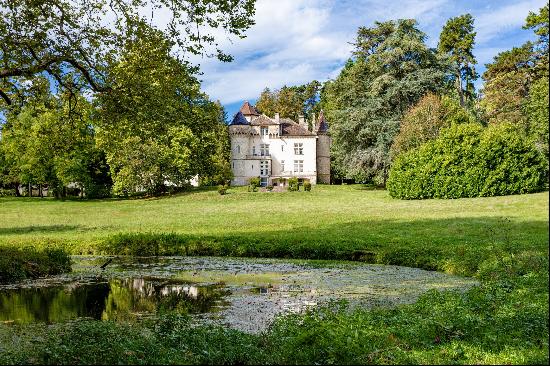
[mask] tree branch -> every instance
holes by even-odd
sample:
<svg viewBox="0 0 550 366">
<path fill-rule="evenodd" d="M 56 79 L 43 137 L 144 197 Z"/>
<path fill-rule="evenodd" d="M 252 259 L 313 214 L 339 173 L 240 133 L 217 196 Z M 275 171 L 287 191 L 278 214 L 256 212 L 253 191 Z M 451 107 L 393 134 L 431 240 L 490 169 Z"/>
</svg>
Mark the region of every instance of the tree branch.
<svg viewBox="0 0 550 366">
<path fill-rule="evenodd" d="M 7 104 L 7 105 L 11 105 L 12 103 L 12 102 L 8 95 L 5 93 L 0 89 L 0 95 L 4 100 Z"/>
</svg>

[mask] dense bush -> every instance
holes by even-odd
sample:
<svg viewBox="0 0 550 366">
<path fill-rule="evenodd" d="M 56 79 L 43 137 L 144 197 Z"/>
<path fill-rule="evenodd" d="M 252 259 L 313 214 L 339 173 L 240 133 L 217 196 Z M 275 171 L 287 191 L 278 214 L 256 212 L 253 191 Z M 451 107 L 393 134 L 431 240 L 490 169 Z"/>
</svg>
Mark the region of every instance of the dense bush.
<svg viewBox="0 0 550 366">
<path fill-rule="evenodd" d="M 545 165 L 543 156 L 529 139 L 509 123 L 485 128 L 476 124 L 455 125 L 442 131 L 440 137 L 398 157 L 392 166 L 387 184 L 390 196 L 403 199 L 451 198 L 505 195 L 527 193 L 539 191 L 544 187 Z"/>
<path fill-rule="evenodd" d="M 38 250 L 31 248 L 22 248 L 0 247 L 0 283 L 8 283 L 26 279 L 32 279 L 48 275 L 53 275 L 71 271 L 71 261 L 69 256 L 65 251 L 58 249 L 52 249 Z"/>
<path fill-rule="evenodd" d="M 310 182 L 305 182 L 304 185 L 304 191 L 309 191 L 307 192 L 311 191 L 312 186 Z"/>
<path fill-rule="evenodd" d="M 225 185 L 219 185 L 218 188 L 218 193 L 221 195 L 225 195 L 228 187 Z"/>
<path fill-rule="evenodd" d="M 291 191 L 298 191 L 299 189 L 299 187 L 298 178 L 294 177 L 288 179 L 288 190 Z"/>
<path fill-rule="evenodd" d="M 400 124 L 400 129 L 391 146 L 390 154 L 393 158 L 438 137 L 440 130 L 450 127 L 453 124 L 459 124 L 473 122 L 473 117 L 453 99 L 447 96 L 441 97 L 432 93 L 427 93 L 417 104 L 407 111 Z"/>
</svg>

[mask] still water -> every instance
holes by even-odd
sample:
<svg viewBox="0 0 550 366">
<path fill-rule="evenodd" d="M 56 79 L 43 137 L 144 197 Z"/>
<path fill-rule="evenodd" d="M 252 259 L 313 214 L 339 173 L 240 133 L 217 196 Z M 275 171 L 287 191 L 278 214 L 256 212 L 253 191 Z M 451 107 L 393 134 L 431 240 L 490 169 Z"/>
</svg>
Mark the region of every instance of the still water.
<svg viewBox="0 0 550 366">
<path fill-rule="evenodd" d="M 423 293 L 429 290 L 464 290 L 476 284 L 472 279 L 404 267 L 334 262 L 285 261 L 281 260 L 208 257 L 171 257 L 155 258 L 115 257 L 105 269 L 100 268 L 108 257 L 77 256 L 73 258 L 73 273 L 12 285 L 0 286 L 0 321 L 22 323 L 42 322 L 51 323 L 86 317 L 99 320 L 132 321 L 169 312 L 190 314 L 198 321 L 212 322 L 250 332 L 257 332 L 265 329 L 277 314 L 302 311 L 334 301 L 345 300 L 354 306 L 370 307 L 391 306 L 413 302 Z"/>
</svg>

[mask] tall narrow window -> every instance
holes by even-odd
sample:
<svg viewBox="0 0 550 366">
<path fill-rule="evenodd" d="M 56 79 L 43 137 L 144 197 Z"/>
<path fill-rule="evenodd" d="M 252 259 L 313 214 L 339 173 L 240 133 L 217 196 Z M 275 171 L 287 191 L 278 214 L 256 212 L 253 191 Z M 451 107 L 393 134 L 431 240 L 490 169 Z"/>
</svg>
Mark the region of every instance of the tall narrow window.
<svg viewBox="0 0 550 366">
<path fill-rule="evenodd" d="M 237 148 L 237 153 L 241 154 L 240 153 L 240 145 L 238 145 Z"/>
<path fill-rule="evenodd" d="M 252 155 L 256 155 L 256 151 L 255 144 L 252 148 Z"/>
<path fill-rule="evenodd" d="M 294 143 L 294 151 L 295 155 L 303 155 L 303 143 Z"/>
<path fill-rule="evenodd" d="M 281 160 L 281 171 L 284 172 L 285 170 L 285 161 L 283 160 Z"/>
<path fill-rule="evenodd" d="M 296 173 L 303 172 L 303 160 L 294 160 L 294 172 Z"/>
<path fill-rule="evenodd" d="M 260 130 L 262 136 L 267 136 L 268 134 L 268 127 L 261 127 Z"/>
<path fill-rule="evenodd" d="M 263 160 L 261 161 L 260 162 L 260 176 L 268 176 L 269 174 L 269 163 L 267 160 Z"/>
<path fill-rule="evenodd" d="M 284 149 L 284 145 L 281 145 L 281 150 L 283 153 Z"/>
<path fill-rule="evenodd" d="M 269 144 L 260 144 L 260 155 L 263 156 L 269 156 Z"/>
</svg>

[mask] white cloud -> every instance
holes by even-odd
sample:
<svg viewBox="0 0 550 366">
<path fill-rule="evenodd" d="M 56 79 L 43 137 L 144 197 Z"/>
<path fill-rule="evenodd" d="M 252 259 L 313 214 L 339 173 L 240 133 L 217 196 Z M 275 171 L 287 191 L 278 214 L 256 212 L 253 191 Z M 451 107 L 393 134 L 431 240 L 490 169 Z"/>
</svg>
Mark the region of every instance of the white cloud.
<svg viewBox="0 0 550 366">
<path fill-rule="evenodd" d="M 477 44 L 483 44 L 488 42 L 500 34 L 521 28 L 524 24 L 529 11 L 536 11 L 544 5 L 544 0 L 530 0 L 528 1 L 522 1 L 496 9 L 489 9 L 476 17 L 475 22 L 475 26 L 477 33 L 476 38 Z"/>
<path fill-rule="evenodd" d="M 315 79 L 322 81 L 336 77 L 353 49 L 352 43 L 359 26 L 372 26 L 375 21 L 404 18 L 414 18 L 418 20 L 420 29 L 427 33 L 429 47 L 436 47 L 441 28 L 448 18 L 469 12 L 473 14 L 477 33 L 475 53 L 480 64 L 479 69 L 483 72 L 483 64 L 491 61 L 495 54 L 523 43 L 526 33 L 521 28 L 529 11 L 535 11 L 544 5 L 544 0 L 527 0 L 505 3 L 490 1 L 482 4 L 473 0 L 467 0 L 458 3 L 447 0 L 316 0 L 258 0 L 255 18 L 256 23 L 247 33 L 247 38 L 229 41 L 223 33 L 216 30 L 221 48 L 235 57 L 234 63 L 223 64 L 214 59 L 193 59 L 201 64 L 203 87 L 212 99 L 218 99 L 224 104 L 255 99 L 265 87 L 278 88 L 284 85 L 298 85 Z M 518 32 L 522 34 L 520 43 L 516 44 Z"/>
</svg>

